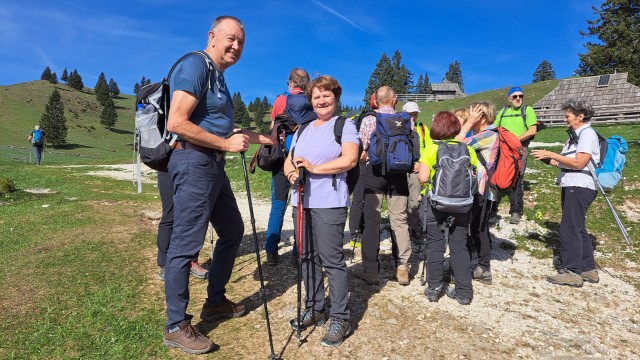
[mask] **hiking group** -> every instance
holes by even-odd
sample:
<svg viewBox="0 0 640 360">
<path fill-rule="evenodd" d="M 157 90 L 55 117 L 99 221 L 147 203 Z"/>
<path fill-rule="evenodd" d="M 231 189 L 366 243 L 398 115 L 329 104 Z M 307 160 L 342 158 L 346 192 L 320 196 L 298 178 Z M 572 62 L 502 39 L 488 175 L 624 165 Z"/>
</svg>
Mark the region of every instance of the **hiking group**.
<svg viewBox="0 0 640 360">
<path fill-rule="evenodd" d="M 497 114 L 494 105 L 484 100 L 458 112 L 440 111 L 434 116 L 430 129 L 417 121 L 420 110 L 416 103 L 408 102 L 396 113 L 397 98 L 393 89 L 382 85 L 371 97 L 371 108 L 350 120 L 338 114 L 342 88 L 336 79 L 325 75 L 311 80 L 302 68 L 294 68 L 289 75 L 287 93 L 276 98 L 271 115 L 273 129 L 268 136 L 234 128 L 233 106 L 223 72 L 241 58 L 245 36 L 241 20 L 231 16 L 216 17 L 209 31 L 206 50 L 181 57 L 157 92 L 171 94 L 164 102 L 142 90 L 137 99 L 138 109 L 151 105 L 169 111 L 167 120 L 159 110 L 156 121 L 162 135 L 160 142 L 149 143 L 140 124 L 149 119 L 136 116 L 136 128 L 141 127 L 141 148 L 159 148 L 166 165 L 158 179 L 163 205 L 163 218 L 158 235 L 160 278 L 164 279 L 167 315 L 163 344 L 194 354 L 210 352 L 215 345 L 191 324 L 192 315 L 186 313 L 189 300 L 189 272 L 203 275 L 196 261 L 210 223 L 218 236 L 208 269 L 207 297 L 199 317 L 206 322 L 242 316 L 246 308 L 224 296 L 244 230 L 244 223 L 224 167 L 226 152 L 241 153 L 250 207 L 251 203 L 244 154 L 250 143 L 262 144 L 253 162 L 272 173 L 271 207 L 264 246 L 268 266 L 279 266 L 278 248 L 288 198 L 293 207 L 295 241 L 292 261 L 298 269 L 298 313 L 289 325 L 297 331 L 328 322 L 321 345 L 338 347 L 353 330 L 349 308 L 349 273 L 369 285 L 380 284 L 380 256 L 381 206 L 385 197 L 389 213 L 395 279 L 402 285 L 410 285 L 412 244 L 427 244 L 422 277 L 426 299 L 435 303 L 445 294 L 464 306 L 473 302 L 473 279 L 487 285 L 492 284 L 490 220 L 496 213 L 500 193 L 509 192 L 511 224 L 519 223 L 523 208 L 523 179 L 529 142 L 539 129 L 533 108 L 523 105 L 524 90 L 513 86 L 508 93 L 509 105 Z M 575 132 L 559 155 L 545 150 L 532 150 L 532 155 L 562 169 L 557 183 L 562 187 L 562 218 L 560 226 L 562 269 L 548 279 L 550 283 L 575 286 L 598 281 L 591 242 L 585 227 L 586 210 L 597 195 L 594 179 L 585 172 L 590 161 L 600 163 L 599 141 L 589 121 L 593 115 L 593 107 L 581 100 L 568 100 L 564 105 L 566 125 Z M 348 270 L 343 249 L 343 233 L 349 216 L 350 246 L 361 246 L 362 271 Z M 325 309 L 324 274 L 328 279 L 330 307 Z M 274 355 L 267 311 L 266 316 L 273 359 Z M 304 284 L 305 299 L 301 301 L 300 279 Z M 472 268 L 472 258 L 477 258 L 477 265 Z"/>
</svg>

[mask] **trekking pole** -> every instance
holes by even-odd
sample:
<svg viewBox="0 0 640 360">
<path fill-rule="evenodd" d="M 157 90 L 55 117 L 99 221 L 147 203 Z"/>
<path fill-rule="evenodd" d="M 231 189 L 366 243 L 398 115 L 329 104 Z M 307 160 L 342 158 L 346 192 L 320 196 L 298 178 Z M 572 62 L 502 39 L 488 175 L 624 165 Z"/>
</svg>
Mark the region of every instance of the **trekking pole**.
<svg viewBox="0 0 640 360">
<path fill-rule="evenodd" d="M 31 163 L 33 149 L 30 149 L 29 152 L 29 163 Z"/>
<path fill-rule="evenodd" d="M 260 283 L 260 293 L 263 300 L 269 341 L 271 353 L 269 358 L 273 360 L 277 359 L 274 350 L 272 335 L 270 324 L 267 302 L 266 293 L 261 265 L 260 251 L 259 247 L 254 214 L 249 183 L 245 152 L 241 152 L 241 158 L 243 169 L 244 178 L 247 195 L 254 241 L 257 260 L 257 266 Z"/>
<path fill-rule="evenodd" d="M 354 239 L 353 240 L 353 244 L 352 248 L 351 255 L 350 263 L 352 264 L 355 256 L 355 252 L 356 244 L 357 244 L 360 237 L 360 232 L 358 231 L 355 235 Z"/>
<path fill-rule="evenodd" d="M 595 183 L 603 196 L 620 230 L 629 249 L 633 251 L 633 246 L 629 237 L 626 229 L 622 223 L 616 211 L 607 196 L 604 190 L 601 185 L 597 179 L 597 175 L 596 175 L 594 167 L 591 161 L 587 166 L 590 173 L 593 178 Z"/>
<path fill-rule="evenodd" d="M 304 168 L 298 168 L 299 176 L 297 180 L 297 191 L 298 195 L 297 208 L 297 233 L 295 245 L 296 245 L 298 263 L 297 276 L 297 318 L 296 335 L 299 341 L 299 347 L 301 343 L 301 307 L 302 297 L 301 293 L 302 275 L 302 253 L 303 245 L 304 223 L 304 210 L 303 206 L 304 186 L 306 175 Z"/>
<path fill-rule="evenodd" d="M 214 229 L 212 223 L 210 226 L 210 239 L 211 257 L 211 261 L 209 266 L 209 270 L 211 269 L 214 255 L 214 250 L 213 237 L 213 233 Z"/>
</svg>

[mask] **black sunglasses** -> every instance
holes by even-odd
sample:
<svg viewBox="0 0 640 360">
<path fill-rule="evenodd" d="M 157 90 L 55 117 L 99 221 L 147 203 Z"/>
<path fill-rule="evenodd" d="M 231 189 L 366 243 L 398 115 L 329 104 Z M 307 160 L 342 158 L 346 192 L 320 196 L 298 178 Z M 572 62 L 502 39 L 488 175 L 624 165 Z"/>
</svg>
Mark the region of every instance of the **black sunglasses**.
<svg viewBox="0 0 640 360">
<path fill-rule="evenodd" d="M 512 94 L 511 99 L 519 99 L 517 98 L 523 99 L 524 95 L 513 95 Z"/>
</svg>

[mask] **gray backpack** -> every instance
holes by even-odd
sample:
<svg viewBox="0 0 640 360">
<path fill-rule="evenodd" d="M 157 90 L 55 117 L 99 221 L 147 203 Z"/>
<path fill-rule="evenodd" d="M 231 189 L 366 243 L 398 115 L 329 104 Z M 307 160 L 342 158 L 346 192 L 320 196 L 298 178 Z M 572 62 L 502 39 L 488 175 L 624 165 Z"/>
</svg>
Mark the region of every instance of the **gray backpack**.
<svg viewBox="0 0 640 360">
<path fill-rule="evenodd" d="M 432 186 L 428 193 L 429 201 L 430 205 L 438 211 L 450 213 L 464 213 L 469 212 L 473 204 L 474 196 L 477 192 L 477 188 L 476 167 L 470 163 L 470 155 L 466 144 L 462 143 L 435 142 L 438 146 L 436 161 L 433 167 L 435 173 L 433 179 Z"/>
</svg>

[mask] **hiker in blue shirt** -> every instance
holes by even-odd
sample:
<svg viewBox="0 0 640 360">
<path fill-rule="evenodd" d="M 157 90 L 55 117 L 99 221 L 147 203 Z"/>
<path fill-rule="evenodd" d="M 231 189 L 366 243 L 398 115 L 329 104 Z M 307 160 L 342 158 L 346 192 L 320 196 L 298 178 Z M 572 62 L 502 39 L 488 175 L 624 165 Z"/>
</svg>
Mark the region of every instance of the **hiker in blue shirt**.
<svg viewBox="0 0 640 360">
<path fill-rule="evenodd" d="M 46 144 L 46 137 L 44 131 L 40 129 L 40 125 L 35 125 L 35 129 L 33 130 L 28 138 L 32 145 L 32 150 L 34 154 L 35 158 L 36 165 L 40 165 L 45 144 Z"/>
</svg>

